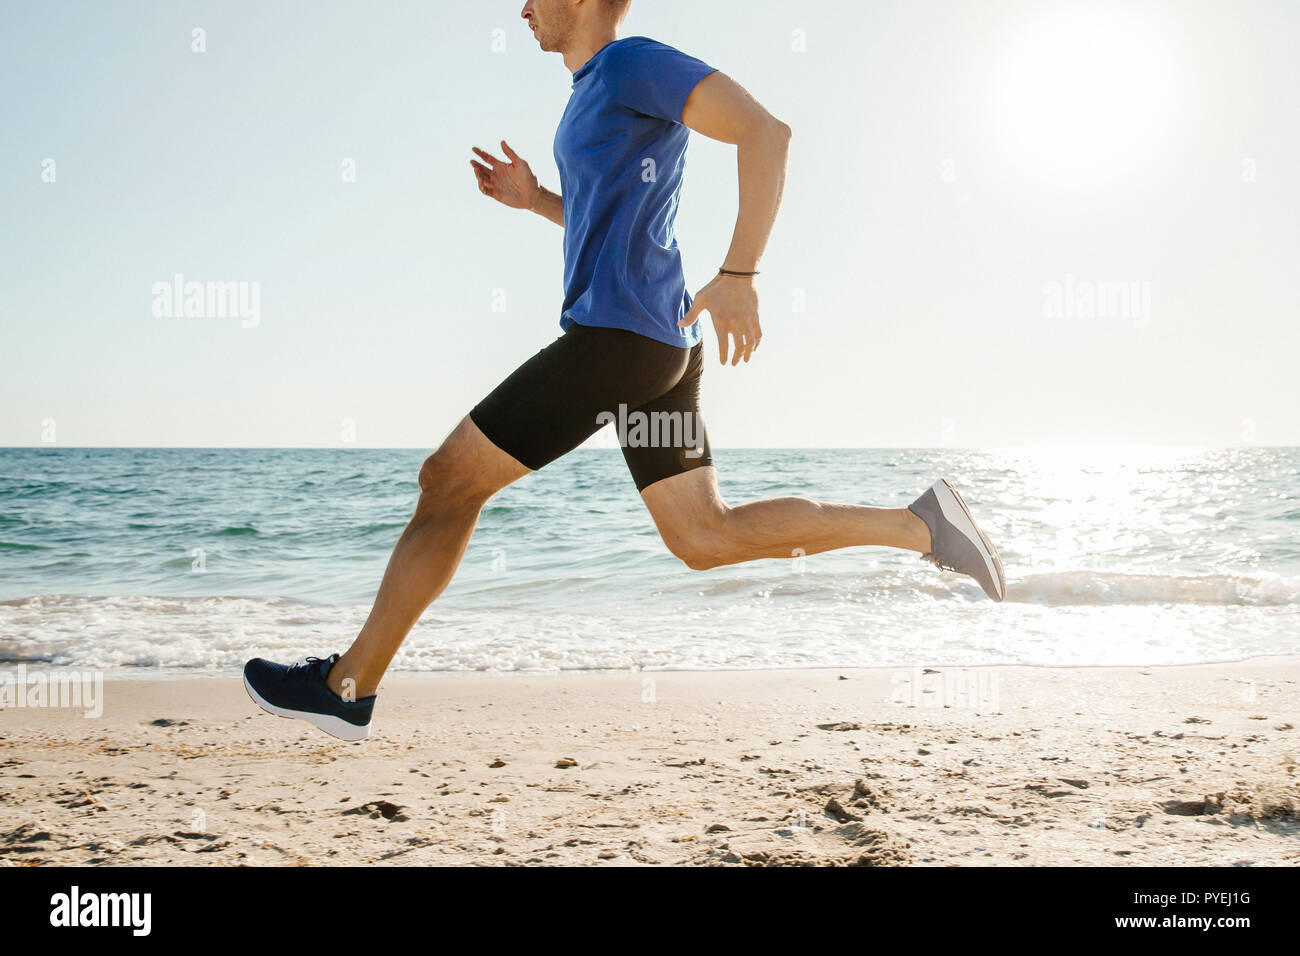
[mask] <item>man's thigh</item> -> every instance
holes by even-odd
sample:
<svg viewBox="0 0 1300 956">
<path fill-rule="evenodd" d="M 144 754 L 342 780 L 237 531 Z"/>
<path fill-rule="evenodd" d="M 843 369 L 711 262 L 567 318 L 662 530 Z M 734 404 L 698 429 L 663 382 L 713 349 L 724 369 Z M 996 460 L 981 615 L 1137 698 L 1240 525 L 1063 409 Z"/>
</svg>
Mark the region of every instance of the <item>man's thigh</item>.
<svg viewBox="0 0 1300 956">
<path fill-rule="evenodd" d="M 528 469 L 537 471 L 582 444 L 601 427 L 603 414 L 618 416 L 621 407 L 636 407 L 668 391 L 679 380 L 687 362 L 684 351 L 623 330 L 575 326 L 520 366 L 470 412 L 470 418 L 491 443 Z"/>
</svg>

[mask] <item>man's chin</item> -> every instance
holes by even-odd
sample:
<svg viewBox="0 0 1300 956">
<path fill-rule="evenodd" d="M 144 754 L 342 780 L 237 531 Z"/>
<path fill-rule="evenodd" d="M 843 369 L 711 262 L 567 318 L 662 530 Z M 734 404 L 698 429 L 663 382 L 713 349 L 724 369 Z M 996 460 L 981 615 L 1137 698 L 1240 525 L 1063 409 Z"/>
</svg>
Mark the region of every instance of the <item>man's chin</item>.
<svg viewBox="0 0 1300 956">
<path fill-rule="evenodd" d="M 534 38 L 538 44 L 540 49 L 545 52 L 557 52 L 559 48 L 558 44 L 538 30 L 534 30 L 533 33 Z"/>
</svg>

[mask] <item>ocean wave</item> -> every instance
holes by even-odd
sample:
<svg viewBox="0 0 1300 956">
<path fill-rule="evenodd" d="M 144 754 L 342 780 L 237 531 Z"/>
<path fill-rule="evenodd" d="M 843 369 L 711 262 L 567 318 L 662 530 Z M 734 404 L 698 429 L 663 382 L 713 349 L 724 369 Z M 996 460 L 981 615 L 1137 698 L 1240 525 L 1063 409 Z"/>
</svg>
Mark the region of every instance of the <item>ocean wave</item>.
<svg viewBox="0 0 1300 956">
<path fill-rule="evenodd" d="M 1089 571 L 1067 571 L 1032 575 L 1008 581 L 1007 602 L 1051 605 L 1229 605 L 1263 607 L 1282 607 L 1300 604 L 1300 581 L 1285 578 L 1263 579 L 1223 575 L 1177 576 Z"/>
<path fill-rule="evenodd" d="M 1079 607 L 1066 612 L 1025 603 L 993 605 L 977 593 L 962 601 L 943 600 L 935 587 L 863 602 L 843 593 L 830 599 L 718 601 L 690 604 L 664 599 L 630 603 L 569 602 L 544 613 L 501 605 L 471 608 L 443 601 L 423 616 L 393 662 L 396 672 L 461 672 L 538 673 L 571 670 L 688 670 L 858 666 L 1035 664 L 1077 666 L 1190 663 L 1295 652 L 1300 608 L 1240 607 L 1229 613 L 1204 605 Z M 199 674 L 235 674 L 250 657 L 290 660 L 344 650 L 367 616 L 366 605 L 314 605 L 282 599 L 48 595 L 0 603 L 0 665 L 28 662 L 101 669 L 121 676 L 180 671 Z"/>
</svg>

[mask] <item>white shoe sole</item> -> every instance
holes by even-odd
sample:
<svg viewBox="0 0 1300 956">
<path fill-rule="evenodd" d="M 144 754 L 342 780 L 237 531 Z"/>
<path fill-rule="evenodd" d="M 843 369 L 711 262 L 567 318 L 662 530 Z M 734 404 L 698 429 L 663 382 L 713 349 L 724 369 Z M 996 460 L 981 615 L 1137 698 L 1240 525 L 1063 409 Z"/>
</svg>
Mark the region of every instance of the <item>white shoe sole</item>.
<svg viewBox="0 0 1300 956">
<path fill-rule="evenodd" d="M 338 717 L 308 712 L 304 712 L 278 707 L 269 703 L 257 693 L 245 676 L 244 686 L 251 699 L 264 710 L 271 714 L 282 717 L 300 719 L 313 725 L 336 738 L 351 742 L 362 740 L 368 737 L 371 727 L 369 723 L 363 726 L 354 725 Z"/>
<path fill-rule="evenodd" d="M 932 488 L 945 518 L 962 534 L 976 545 L 992 579 L 997 584 L 998 592 L 995 600 L 999 602 L 1005 599 L 1006 588 L 1003 567 L 997 550 L 975 522 L 963 498 L 948 479 L 941 479 Z"/>
</svg>

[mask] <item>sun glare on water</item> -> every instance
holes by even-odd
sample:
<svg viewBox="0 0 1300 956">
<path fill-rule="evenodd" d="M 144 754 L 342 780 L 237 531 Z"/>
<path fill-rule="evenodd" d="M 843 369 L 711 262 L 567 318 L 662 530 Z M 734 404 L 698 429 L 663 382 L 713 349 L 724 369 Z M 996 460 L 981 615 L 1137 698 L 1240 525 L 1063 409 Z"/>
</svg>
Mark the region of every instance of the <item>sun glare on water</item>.
<svg viewBox="0 0 1300 956">
<path fill-rule="evenodd" d="M 996 78 L 995 107 L 1004 143 L 1011 160 L 1029 174 L 1058 186 L 1076 187 L 1105 182 L 1129 170 L 1148 156 L 1162 135 L 1176 101 L 1175 72 L 1163 41 L 1151 28 L 1125 14 L 1099 10 L 1076 10 L 1037 23 L 1020 35 L 1005 56 Z"/>
</svg>

